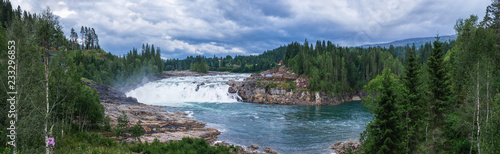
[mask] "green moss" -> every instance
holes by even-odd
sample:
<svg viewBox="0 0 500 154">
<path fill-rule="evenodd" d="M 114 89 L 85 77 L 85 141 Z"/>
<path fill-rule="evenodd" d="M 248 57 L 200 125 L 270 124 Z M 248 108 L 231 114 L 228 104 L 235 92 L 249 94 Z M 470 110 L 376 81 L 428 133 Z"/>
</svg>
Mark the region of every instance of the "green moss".
<svg viewBox="0 0 500 154">
<path fill-rule="evenodd" d="M 293 89 L 295 90 L 296 89 L 296 85 L 295 83 L 291 81 L 286 81 L 288 82 L 268 82 L 265 84 L 265 88 L 267 89 L 272 88 L 284 89 L 288 91 L 292 90 Z"/>
</svg>

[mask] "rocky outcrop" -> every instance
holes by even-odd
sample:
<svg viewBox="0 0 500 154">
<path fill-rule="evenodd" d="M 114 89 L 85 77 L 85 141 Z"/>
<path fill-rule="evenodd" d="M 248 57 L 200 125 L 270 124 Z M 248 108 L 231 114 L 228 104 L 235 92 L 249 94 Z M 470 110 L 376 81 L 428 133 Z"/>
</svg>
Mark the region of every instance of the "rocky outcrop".
<svg viewBox="0 0 500 154">
<path fill-rule="evenodd" d="M 350 153 L 353 153 L 357 151 L 363 151 L 362 147 L 362 143 L 355 141 L 353 141 L 341 142 L 340 141 L 336 143 L 330 148 L 334 150 L 338 154 Z"/>
<path fill-rule="evenodd" d="M 252 75 L 243 81 L 229 81 L 228 84 L 230 86 L 228 90 L 231 93 L 236 93 L 241 97 L 241 101 L 247 102 L 267 104 L 299 105 L 337 105 L 345 102 L 356 101 L 360 100 L 365 94 L 362 92 L 349 92 L 338 94 L 330 94 L 322 92 L 313 93 L 308 90 L 309 80 L 305 77 L 298 78 L 295 73 L 291 73 L 286 67 L 282 66 L 277 68 L 262 72 L 262 73 Z"/>
<path fill-rule="evenodd" d="M 127 115 L 129 120 L 129 124 L 130 128 L 140 120 L 142 121 L 142 125 L 146 133 L 140 137 L 141 141 L 148 141 L 150 144 L 156 138 L 161 142 L 165 142 L 175 140 L 180 140 L 185 137 L 199 138 L 203 138 L 209 142 L 212 143 L 217 140 L 217 136 L 221 133 L 219 131 L 213 128 L 205 128 L 206 124 L 189 118 L 186 113 L 180 112 L 168 112 L 157 107 L 147 105 L 140 103 L 134 98 L 128 97 L 122 92 L 108 86 L 99 85 L 92 81 L 83 81 L 86 85 L 96 90 L 100 96 L 101 103 L 105 108 L 105 115 L 110 117 L 110 123 L 113 127 L 117 125 L 117 119 L 124 111 Z M 125 134 L 125 141 L 133 141 L 132 136 Z"/>
</svg>

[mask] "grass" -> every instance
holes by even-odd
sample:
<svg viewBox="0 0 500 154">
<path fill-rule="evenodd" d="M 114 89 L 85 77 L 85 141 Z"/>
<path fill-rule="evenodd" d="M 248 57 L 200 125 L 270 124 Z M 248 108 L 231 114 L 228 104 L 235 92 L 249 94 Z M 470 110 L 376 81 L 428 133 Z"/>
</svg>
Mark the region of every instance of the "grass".
<svg viewBox="0 0 500 154">
<path fill-rule="evenodd" d="M 208 142 L 203 139 L 184 138 L 179 141 L 172 141 L 167 143 L 163 143 L 156 140 L 151 143 L 134 143 L 120 142 L 111 138 L 106 137 L 96 132 L 73 132 L 56 141 L 56 148 L 54 149 L 54 153 L 65 153 L 63 154 L 71 153 L 90 153 L 109 154 L 142 153 L 146 154 L 167 153 L 182 153 L 205 154 L 226 154 L 235 153 L 238 149 L 233 146 L 228 147 L 222 146 L 211 146 Z"/>
</svg>

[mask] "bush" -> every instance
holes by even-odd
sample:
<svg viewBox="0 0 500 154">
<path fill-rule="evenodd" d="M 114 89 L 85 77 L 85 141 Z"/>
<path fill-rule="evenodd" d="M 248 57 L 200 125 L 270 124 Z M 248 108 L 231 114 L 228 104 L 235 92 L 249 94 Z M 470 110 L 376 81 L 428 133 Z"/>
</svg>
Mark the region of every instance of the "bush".
<svg viewBox="0 0 500 154">
<path fill-rule="evenodd" d="M 238 149 L 233 146 L 232 148 L 223 146 L 210 146 L 208 142 L 200 138 L 196 139 L 190 138 L 184 138 L 179 141 L 172 141 L 168 143 L 162 143 L 157 140 L 150 144 L 146 143 L 141 143 L 135 144 L 130 146 L 130 150 L 134 152 L 147 154 L 152 153 L 187 153 L 210 154 L 230 154 L 232 150 L 234 153 Z"/>
<path fill-rule="evenodd" d="M 53 153 L 130 153 L 128 147 L 124 147 L 116 143 L 116 141 L 110 138 L 104 137 L 103 135 L 93 132 L 86 132 L 74 131 L 66 135 L 63 138 L 56 141 L 56 145 Z"/>
<path fill-rule="evenodd" d="M 127 116 L 125 112 L 122 111 L 122 115 L 119 117 L 117 119 L 118 125 L 117 123 L 117 128 L 115 129 L 116 135 L 117 138 L 121 136 L 122 133 L 126 132 L 126 129 L 128 125 L 129 121 Z"/>
<path fill-rule="evenodd" d="M 145 133 L 145 131 L 141 124 L 142 122 L 140 119 L 133 127 L 131 130 L 131 132 L 135 139 L 138 139 L 136 140 L 140 141 L 140 138 L 139 137 Z"/>
<path fill-rule="evenodd" d="M 111 120 L 109 116 L 106 116 L 103 121 L 103 130 L 106 131 L 111 131 L 111 127 L 110 122 Z"/>
</svg>

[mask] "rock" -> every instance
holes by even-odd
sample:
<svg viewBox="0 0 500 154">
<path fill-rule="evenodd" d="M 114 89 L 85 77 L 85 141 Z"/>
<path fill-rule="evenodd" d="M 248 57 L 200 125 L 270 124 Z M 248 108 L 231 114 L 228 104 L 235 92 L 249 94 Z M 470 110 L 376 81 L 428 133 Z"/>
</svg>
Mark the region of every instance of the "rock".
<svg viewBox="0 0 500 154">
<path fill-rule="evenodd" d="M 123 93 L 111 87 L 89 82 L 85 82 L 86 85 L 97 90 L 100 96 L 101 103 L 104 107 L 106 116 L 110 117 L 110 123 L 113 127 L 117 125 L 117 118 L 122 115 L 122 110 L 129 117 L 129 127 L 131 127 L 140 120 L 142 121 L 142 126 L 147 133 L 140 137 L 141 141 L 147 141 L 151 143 L 156 137 L 161 142 L 167 142 L 173 140 L 180 140 L 185 137 L 203 138 L 210 143 L 216 141 L 217 137 L 220 133 L 217 129 L 209 128 L 205 128 L 206 124 L 192 119 L 193 118 L 187 117 L 186 113 L 178 111 L 176 112 L 168 112 L 158 107 L 151 106 L 140 103 L 134 97 L 128 97 Z M 135 142 L 131 135 L 125 132 L 121 137 L 126 141 Z M 200 86 L 204 84 L 201 82 Z"/>
<path fill-rule="evenodd" d="M 266 147 L 264 151 L 265 152 L 269 154 L 277 154 L 277 152 L 272 149 L 268 147 Z"/>
<path fill-rule="evenodd" d="M 213 145 L 216 146 L 224 146 L 229 147 L 231 144 L 228 143 L 223 141 L 215 141 Z"/>
<path fill-rule="evenodd" d="M 248 146 L 247 149 L 253 151 L 259 149 L 259 146 L 256 146 L 252 144 L 253 145 Z"/>
<path fill-rule="evenodd" d="M 283 95 L 287 92 L 286 91 L 285 89 L 275 88 L 271 88 L 268 90 L 269 94 L 274 95 Z"/>
<path fill-rule="evenodd" d="M 354 101 L 361 101 L 362 100 L 361 97 L 356 95 L 357 96 L 353 96 L 352 99 Z"/>
<path fill-rule="evenodd" d="M 297 90 L 298 89 L 307 89 L 309 84 L 309 79 L 305 77 L 301 77 L 299 79 L 298 77 L 295 81 Z"/>
<path fill-rule="evenodd" d="M 236 93 L 237 92 L 235 88 L 233 87 L 229 87 L 228 90 L 229 93 Z"/>
<path fill-rule="evenodd" d="M 227 88 L 229 93 L 236 93 L 241 97 L 240 101 L 256 103 L 269 104 L 296 105 L 337 105 L 346 102 L 355 101 L 359 100 L 357 96 L 367 96 L 362 92 L 349 92 L 337 94 L 333 94 L 322 92 L 315 93 L 308 91 L 309 79 L 306 77 L 297 78 L 295 73 L 290 73 L 285 67 L 281 66 L 280 67 L 262 72 L 257 75 L 254 74 L 243 81 L 228 81 L 227 84 L 231 87 Z M 276 83 L 291 82 L 289 81 L 295 82 L 296 88 L 288 91 L 279 87 L 268 87 L 269 83 L 272 82 Z M 266 74 L 272 74 L 272 77 L 265 77 Z"/>
<path fill-rule="evenodd" d="M 341 141 L 337 142 L 330 148 L 333 149 L 334 149 L 336 153 L 341 154 L 348 153 L 352 152 L 361 151 L 363 150 L 360 142 L 355 141 L 339 142 Z"/>
</svg>

